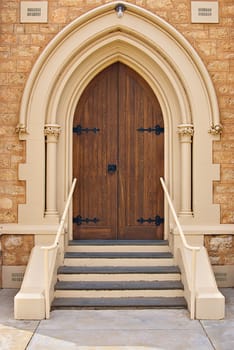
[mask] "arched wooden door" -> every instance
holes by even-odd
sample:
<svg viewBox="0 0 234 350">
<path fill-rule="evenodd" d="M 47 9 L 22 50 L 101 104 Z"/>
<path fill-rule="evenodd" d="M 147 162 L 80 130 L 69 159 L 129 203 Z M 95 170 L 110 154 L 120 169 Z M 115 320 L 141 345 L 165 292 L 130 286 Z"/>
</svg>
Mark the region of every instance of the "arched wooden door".
<svg viewBox="0 0 234 350">
<path fill-rule="evenodd" d="M 159 103 L 153 92 L 146 82 L 134 71 L 122 63 L 115 63 L 104 70 L 95 77 L 87 87 L 80 99 L 75 112 L 73 128 L 73 167 L 74 175 L 78 180 L 73 199 L 73 217 L 74 239 L 163 239 L 163 216 L 164 211 L 163 194 L 160 184 L 159 177 L 164 175 L 164 149 L 163 118 Z"/>
</svg>

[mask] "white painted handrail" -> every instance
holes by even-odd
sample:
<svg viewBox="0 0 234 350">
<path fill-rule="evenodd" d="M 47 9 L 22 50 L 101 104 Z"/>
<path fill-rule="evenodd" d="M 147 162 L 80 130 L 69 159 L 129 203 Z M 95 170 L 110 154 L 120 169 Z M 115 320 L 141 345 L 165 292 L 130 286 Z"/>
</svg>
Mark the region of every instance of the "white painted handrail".
<svg viewBox="0 0 234 350">
<path fill-rule="evenodd" d="M 192 251 L 191 276 L 191 294 L 190 313 L 191 319 L 194 319 L 195 313 L 195 302 L 196 282 L 196 264 L 197 252 L 200 251 L 201 247 L 193 246 L 189 245 L 186 240 L 185 236 L 179 221 L 176 213 L 171 199 L 164 181 L 162 177 L 160 177 L 160 181 L 161 183 L 166 197 L 172 214 L 178 230 L 184 248 L 188 249 L 188 250 Z"/>
<path fill-rule="evenodd" d="M 74 190 L 76 185 L 77 180 L 76 177 L 73 181 L 66 203 L 62 217 L 58 228 L 54 242 L 54 243 L 48 246 L 43 246 L 40 248 L 44 250 L 44 279 L 45 299 L 45 309 L 46 317 L 48 320 L 50 313 L 50 296 L 49 294 L 50 288 L 49 284 L 50 282 L 49 273 L 50 275 L 49 266 L 49 251 L 52 250 L 56 249 L 58 247 L 60 238 L 64 225 L 67 213 L 70 205 Z M 53 265 L 52 268 L 53 270 Z"/>
</svg>

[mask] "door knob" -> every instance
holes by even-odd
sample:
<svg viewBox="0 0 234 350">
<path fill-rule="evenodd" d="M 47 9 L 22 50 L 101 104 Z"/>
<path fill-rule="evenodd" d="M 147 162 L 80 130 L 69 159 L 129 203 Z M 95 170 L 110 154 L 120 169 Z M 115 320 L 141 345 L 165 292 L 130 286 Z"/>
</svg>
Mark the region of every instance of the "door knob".
<svg viewBox="0 0 234 350">
<path fill-rule="evenodd" d="M 112 173 L 116 172 L 117 168 L 116 164 L 108 164 L 107 168 L 108 172 L 108 173 Z"/>
</svg>

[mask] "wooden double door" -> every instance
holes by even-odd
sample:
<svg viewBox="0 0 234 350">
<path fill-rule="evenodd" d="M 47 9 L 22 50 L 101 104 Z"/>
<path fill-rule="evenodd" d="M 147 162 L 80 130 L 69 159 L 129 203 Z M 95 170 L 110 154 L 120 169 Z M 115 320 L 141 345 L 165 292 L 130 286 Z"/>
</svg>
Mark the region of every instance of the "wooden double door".
<svg viewBox="0 0 234 350">
<path fill-rule="evenodd" d="M 74 175 L 78 180 L 73 199 L 73 219 L 74 239 L 163 239 L 163 216 L 164 211 L 163 196 L 159 178 L 164 175 L 164 134 L 162 113 L 158 100 L 149 86 L 137 73 L 125 65 L 119 62 L 110 66 L 97 75 L 89 84 L 79 100 L 74 116 L 73 133 L 73 167 Z"/>
</svg>

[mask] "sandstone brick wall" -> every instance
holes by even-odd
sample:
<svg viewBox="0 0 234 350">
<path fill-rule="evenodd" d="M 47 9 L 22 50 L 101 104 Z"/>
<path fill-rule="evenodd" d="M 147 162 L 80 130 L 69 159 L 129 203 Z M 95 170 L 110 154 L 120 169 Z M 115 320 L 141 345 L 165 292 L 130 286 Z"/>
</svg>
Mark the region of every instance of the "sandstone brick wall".
<svg viewBox="0 0 234 350">
<path fill-rule="evenodd" d="M 19 13 L 20 0 L 1 0 L 0 5 L 0 223 L 17 223 L 17 204 L 25 202 L 25 183 L 18 180 L 18 164 L 25 161 L 25 143 L 19 140 L 15 130 L 18 120 L 21 98 L 25 83 L 32 67 L 39 55 L 48 43 L 63 27 L 82 14 L 95 7 L 111 1 L 105 0 L 48 0 L 49 16 L 48 23 L 42 24 L 20 24 Z M 234 4 L 232 0 L 219 0 L 220 18 L 219 24 L 192 24 L 190 20 L 191 0 L 132 0 L 131 3 L 144 7 L 169 22 L 183 34 L 196 50 L 204 62 L 212 78 L 217 93 L 223 127 L 223 133 L 220 141 L 214 142 L 213 162 L 221 164 L 221 180 L 214 183 L 214 202 L 221 205 L 221 215 L 220 222 L 229 224 L 234 223 L 234 108 L 234 44 L 233 33 Z"/>
<path fill-rule="evenodd" d="M 7 266 L 23 266 L 27 265 L 28 260 L 32 247 L 33 249 L 34 243 L 34 235 L 2 235 L 1 239 L 2 253 L 2 265 Z"/>
<path fill-rule="evenodd" d="M 212 265 L 234 265 L 234 237 L 231 235 L 208 235 L 210 236 L 205 236 L 205 247 L 207 248 L 210 259 Z"/>
<path fill-rule="evenodd" d="M 32 249 L 34 245 L 34 235 L 14 235 L 12 234 L 8 235 L 4 235 L 0 236 L 0 288 L 2 288 L 3 277 L 2 267 L 11 267 L 20 266 L 24 267 L 27 265 L 30 254 Z"/>
</svg>

